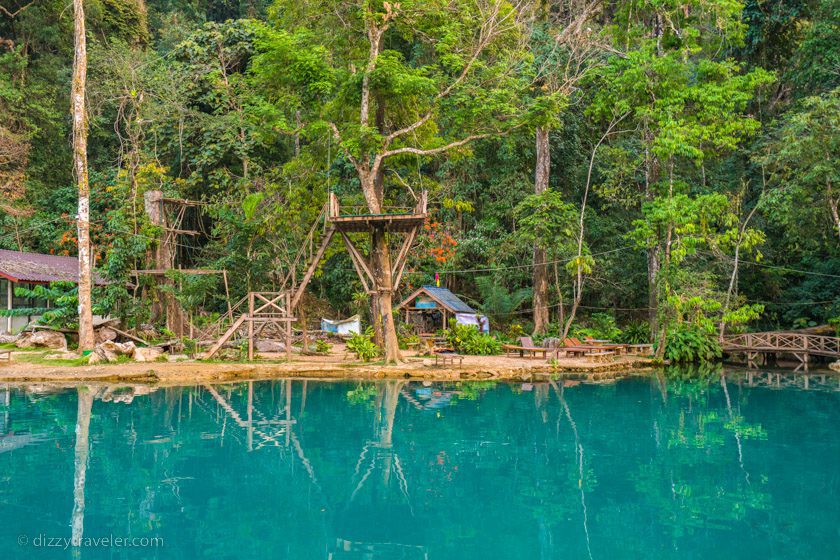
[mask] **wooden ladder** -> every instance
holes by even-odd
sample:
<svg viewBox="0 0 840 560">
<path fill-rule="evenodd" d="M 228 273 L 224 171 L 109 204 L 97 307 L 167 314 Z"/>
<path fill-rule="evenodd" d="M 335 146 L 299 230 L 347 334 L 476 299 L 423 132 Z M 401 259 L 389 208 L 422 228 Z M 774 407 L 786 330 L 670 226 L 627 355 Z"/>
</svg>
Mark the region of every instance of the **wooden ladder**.
<svg viewBox="0 0 840 560">
<path fill-rule="evenodd" d="M 241 326 L 248 317 L 247 313 L 241 315 L 207 352 L 204 357 L 204 359 L 209 359 L 230 339 Z"/>
</svg>

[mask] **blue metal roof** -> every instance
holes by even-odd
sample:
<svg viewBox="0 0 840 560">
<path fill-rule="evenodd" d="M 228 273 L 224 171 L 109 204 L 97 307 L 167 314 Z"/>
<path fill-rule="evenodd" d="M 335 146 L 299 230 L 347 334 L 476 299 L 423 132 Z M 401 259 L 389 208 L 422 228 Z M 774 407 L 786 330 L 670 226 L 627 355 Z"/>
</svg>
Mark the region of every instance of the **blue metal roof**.
<svg viewBox="0 0 840 560">
<path fill-rule="evenodd" d="M 468 305 L 456 295 L 447 289 L 434 286 L 423 286 L 423 290 L 429 293 L 432 297 L 443 305 L 449 310 L 456 313 L 475 313 L 475 310 Z"/>
</svg>

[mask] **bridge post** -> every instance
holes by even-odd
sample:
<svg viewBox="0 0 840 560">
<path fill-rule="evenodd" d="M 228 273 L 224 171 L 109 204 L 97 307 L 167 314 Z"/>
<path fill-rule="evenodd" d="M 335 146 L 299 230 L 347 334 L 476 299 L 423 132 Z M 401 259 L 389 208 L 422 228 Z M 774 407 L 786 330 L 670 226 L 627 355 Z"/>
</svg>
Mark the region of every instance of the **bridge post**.
<svg viewBox="0 0 840 560">
<path fill-rule="evenodd" d="M 806 372 L 808 371 L 809 359 L 810 354 L 809 353 L 809 335 L 804 335 L 803 347 L 804 351 L 804 371 Z"/>
</svg>

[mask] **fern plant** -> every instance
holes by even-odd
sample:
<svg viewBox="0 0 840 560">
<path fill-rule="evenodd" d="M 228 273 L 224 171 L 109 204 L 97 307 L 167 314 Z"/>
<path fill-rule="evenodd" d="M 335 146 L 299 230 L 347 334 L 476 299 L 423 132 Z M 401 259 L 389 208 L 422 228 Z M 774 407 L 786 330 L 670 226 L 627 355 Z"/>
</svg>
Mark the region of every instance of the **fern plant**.
<svg viewBox="0 0 840 560">
<path fill-rule="evenodd" d="M 511 320 L 519 308 L 532 297 L 532 288 L 523 288 L 510 291 L 491 276 L 476 277 L 476 285 L 481 297 L 479 307 L 484 314 L 497 322 L 505 323 Z"/>
<path fill-rule="evenodd" d="M 650 342 L 650 328 L 648 324 L 644 322 L 633 322 L 635 323 L 626 324 L 618 341 L 628 344 L 644 344 Z"/>
</svg>

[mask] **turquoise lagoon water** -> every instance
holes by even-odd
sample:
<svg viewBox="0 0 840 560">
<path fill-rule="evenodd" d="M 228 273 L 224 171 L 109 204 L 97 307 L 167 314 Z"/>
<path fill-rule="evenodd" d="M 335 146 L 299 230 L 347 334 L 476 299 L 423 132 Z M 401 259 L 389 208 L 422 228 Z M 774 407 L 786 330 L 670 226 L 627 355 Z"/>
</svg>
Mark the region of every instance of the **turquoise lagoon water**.
<svg viewBox="0 0 840 560">
<path fill-rule="evenodd" d="M 275 381 L 149 389 L 124 387 L 57 389 L 42 387 L 0 389 L 0 558 L 273 558 L 584 559 L 839 558 L 840 547 L 840 382 L 834 377 L 802 376 L 728 373 L 724 384 L 714 371 L 692 380 L 678 371 L 666 376 L 630 379 L 608 384 L 504 384 L 342 383 Z M 79 546 L 66 545 L 74 535 Z"/>
</svg>

